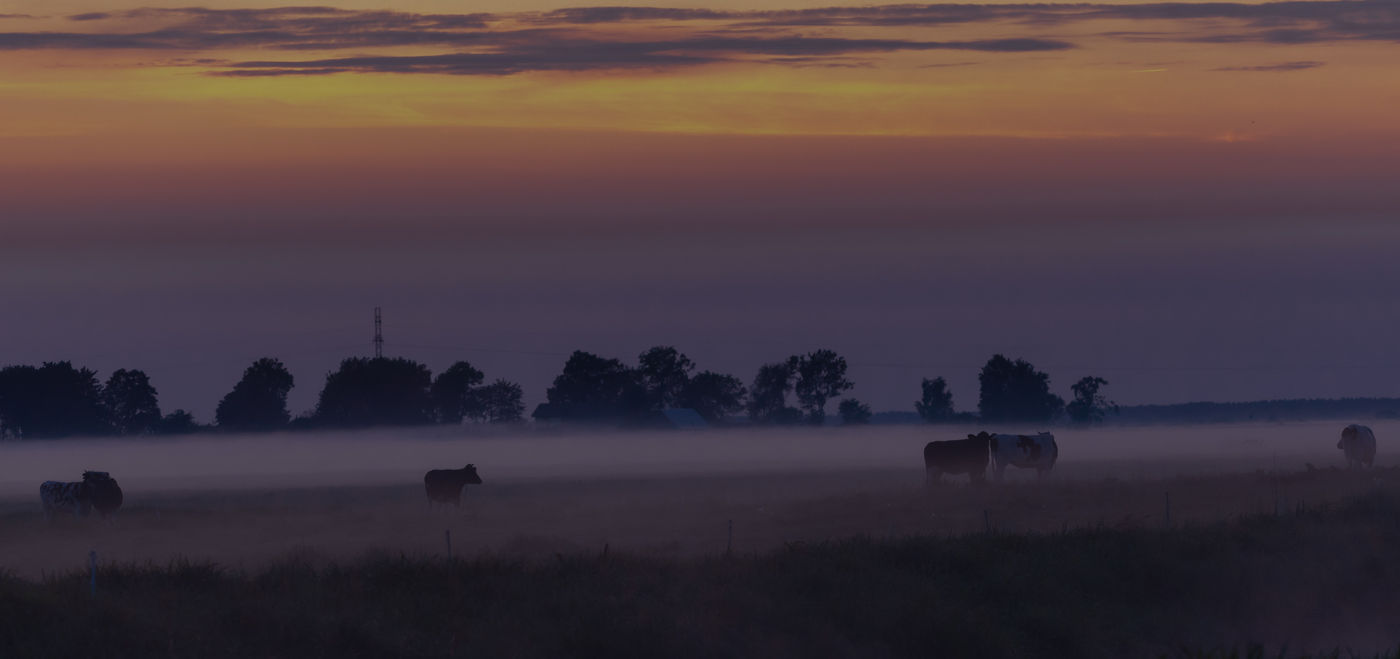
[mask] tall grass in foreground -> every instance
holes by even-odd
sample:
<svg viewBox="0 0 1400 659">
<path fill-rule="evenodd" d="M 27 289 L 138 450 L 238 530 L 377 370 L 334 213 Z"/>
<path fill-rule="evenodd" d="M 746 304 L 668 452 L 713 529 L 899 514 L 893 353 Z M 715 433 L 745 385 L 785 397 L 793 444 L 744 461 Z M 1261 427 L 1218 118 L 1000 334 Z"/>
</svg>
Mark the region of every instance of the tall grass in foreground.
<svg viewBox="0 0 1400 659">
<path fill-rule="evenodd" d="M 88 596 L 88 574 L 76 572 L 35 582 L 0 577 L 0 657 L 715 657 L 898 657 L 1371 657 L 1400 643 L 1400 495 L 1377 492 L 1336 507 L 1285 517 L 1249 517 L 1230 523 L 1174 529 L 1084 529 L 1044 535 L 981 534 L 956 537 L 857 538 L 813 544 L 793 544 L 772 553 L 681 561 L 614 553 L 562 555 L 541 563 L 496 556 L 452 560 L 380 554 L 345 565 L 296 556 L 252 573 L 177 560 L 165 565 L 110 565 L 99 568 L 97 597 Z"/>
<path fill-rule="evenodd" d="M 1400 656 L 1400 652 L 1390 652 L 1368 655 L 1338 648 L 1328 651 L 1313 653 L 1291 653 L 1285 648 L 1272 653 L 1260 645 L 1252 645 L 1243 650 L 1237 649 L 1205 651 L 1197 650 L 1184 650 L 1177 656 L 1181 659 L 1368 659 L 1372 657 L 1376 659 L 1394 659 Z"/>
</svg>

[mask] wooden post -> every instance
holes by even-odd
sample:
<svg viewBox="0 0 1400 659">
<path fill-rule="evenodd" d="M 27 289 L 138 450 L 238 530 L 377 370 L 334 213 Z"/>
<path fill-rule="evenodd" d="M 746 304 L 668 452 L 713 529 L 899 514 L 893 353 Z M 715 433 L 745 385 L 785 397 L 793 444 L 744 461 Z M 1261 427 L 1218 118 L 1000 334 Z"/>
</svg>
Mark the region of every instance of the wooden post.
<svg viewBox="0 0 1400 659">
<path fill-rule="evenodd" d="M 445 538 L 447 557 L 450 561 L 452 557 L 452 547 L 451 542 L 450 529 L 445 529 Z"/>
<path fill-rule="evenodd" d="M 96 578 L 97 554 L 95 550 L 91 550 L 89 554 L 90 580 L 90 596 L 95 598 L 96 588 Z"/>
<path fill-rule="evenodd" d="M 1164 528 L 1171 528 L 1171 519 L 1170 504 L 1169 491 L 1164 494 Z"/>
<path fill-rule="evenodd" d="M 726 556 L 732 555 L 732 544 L 733 526 L 733 522 L 731 518 L 728 522 L 728 531 L 726 549 Z"/>
<path fill-rule="evenodd" d="M 990 523 L 990 518 L 988 509 L 984 509 L 984 524 L 985 532 L 989 534 L 993 531 Z"/>
</svg>

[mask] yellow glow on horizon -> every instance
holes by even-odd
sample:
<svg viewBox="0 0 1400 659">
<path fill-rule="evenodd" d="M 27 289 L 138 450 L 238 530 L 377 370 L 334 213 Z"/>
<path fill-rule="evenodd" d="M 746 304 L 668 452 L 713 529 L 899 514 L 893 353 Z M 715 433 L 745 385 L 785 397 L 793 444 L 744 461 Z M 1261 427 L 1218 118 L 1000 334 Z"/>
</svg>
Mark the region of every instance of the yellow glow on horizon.
<svg viewBox="0 0 1400 659">
<path fill-rule="evenodd" d="M 766 62 L 757 54 L 692 66 L 531 72 L 503 75 L 372 73 L 234 77 L 216 75 L 224 62 L 320 59 L 363 55 L 460 53 L 465 48 L 415 47 L 313 51 L 241 48 L 196 53 L 83 50 L 6 51 L 0 59 L 0 138 L 34 138 L 150 132 L 200 136 L 206 150 L 236 145 L 261 128 L 358 128 L 367 130 L 432 127 L 768 136 L 963 136 L 1068 139 L 1171 137 L 1201 141 L 1363 134 L 1394 140 L 1400 133 L 1390 109 L 1400 106 L 1400 67 L 1392 66 L 1396 45 L 1375 40 L 1295 45 L 1114 40 L 1103 33 L 1140 27 L 1121 19 L 1055 27 L 1053 38 L 1074 42 L 1074 49 L 1046 52 L 908 51 L 857 53 L 813 66 Z M 838 34 L 852 38 L 958 41 L 1047 36 L 1012 21 L 897 28 L 850 28 Z M 607 38 L 659 39 L 690 26 L 653 23 L 589 27 Z M 45 29 L 93 30 L 93 26 L 60 18 L 67 12 L 112 8 L 94 3 L 70 2 L 46 10 Z M 1154 23 L 1157 29 L 1195 30 L 1198 22 Z M 450 7 L 427 0 L 413 8 L 444 11 Z M 838 32 L 809 29 L 793 32 L 818 37 Z M 1292 62 L 1316 62 L 1296 69 L 1269 69 Z M 548 144 L 528 144 L 521 148 L 548 150 Z M 222 2 L 221 8 L 254 4 Z M 196 65 L 197 57 L 218 61 Z"/>
</svg>

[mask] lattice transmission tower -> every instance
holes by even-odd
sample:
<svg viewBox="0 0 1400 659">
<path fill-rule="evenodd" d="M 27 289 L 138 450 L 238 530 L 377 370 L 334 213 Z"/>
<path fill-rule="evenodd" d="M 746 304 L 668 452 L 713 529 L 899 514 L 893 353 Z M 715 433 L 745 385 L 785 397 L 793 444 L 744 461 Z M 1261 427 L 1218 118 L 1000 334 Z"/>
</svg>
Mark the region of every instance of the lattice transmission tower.
<svg viewBox="0 0 1400 659">
<path fill-rule="evenodd" d="M 374 313 L 374 326 L 375 332 L 373 341 L 374 345 L 375 359 L 383 358 L 383 344 L 381 308 L 375 306 Z"/>
</svg>

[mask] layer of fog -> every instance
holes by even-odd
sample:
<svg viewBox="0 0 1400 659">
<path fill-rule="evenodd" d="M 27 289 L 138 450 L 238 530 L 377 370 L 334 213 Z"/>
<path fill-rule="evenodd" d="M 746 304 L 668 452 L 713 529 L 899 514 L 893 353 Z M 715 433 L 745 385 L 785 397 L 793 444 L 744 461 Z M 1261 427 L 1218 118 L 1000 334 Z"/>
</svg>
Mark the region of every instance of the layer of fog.
<svg viewBox="0 0 1400 659">
<path fill-rule="evenodd" d="M 129 496 L 146 492 L 420 484 L 424 470 L 476 464 L 486 484 L 548 480 L 573 481 L 757 473 L 799 473 L 886 470 L 907 471 L 912 482 L 922 478 L 922 447 L 929 440 L 960 438 L 974 428 L 939 426 L 878 426 L 859 428 L 805 428 L 773 430 L 535 433 L 468 435 L 465 430 L 418 429 L 287 435 L 210 436 L 167 439 L 125 439 L 0 442 L 0 499 L 29 499 L 43 480 L 77 480 L 84 470 L 110 471 Z M 1233 471 L 1302 470 L 1308 462 L 1322 468 L 1344 465 L 1336 444 L 1343 422 L 1312 422 L 1054 430 L 1061 450 L 1055 478 L 1148 478 Z M 1393 464 L 1387 438 L 1400 436 L 1400 422 L 1371 423 L 1379 442 L 1378 464 Z"/>
</svg>

